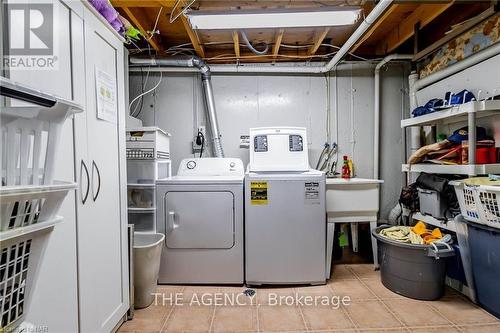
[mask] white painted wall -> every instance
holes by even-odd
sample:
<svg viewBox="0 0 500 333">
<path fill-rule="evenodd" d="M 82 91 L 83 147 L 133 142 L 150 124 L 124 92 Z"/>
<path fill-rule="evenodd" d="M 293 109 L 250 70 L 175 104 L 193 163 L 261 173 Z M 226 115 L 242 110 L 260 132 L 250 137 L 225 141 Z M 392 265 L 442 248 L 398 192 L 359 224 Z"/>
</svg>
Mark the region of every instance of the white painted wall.
<svg viewBox="0 0 500 333">
<path fill-rule="evenodd" d="M 327 98 L 327 79 L 322 75 L 249 75 L 235 74 L 227 75 L 213 74 L 213 84 L 215 100 L 225 153 L 229 157 L 238 157 L 248 164 L 248 149 L 239 148 L 239 137 L 248 133 L 248 128 L 263 126 L 302 126 L 308 128 L 310 163 L 313 168 L 326 140 Z M 373 102 L 374 98 L 373 65 L 364 64 L 353 64 L 330 76 L 330 97 L 331 141 L 339 142 L 339 161 L 345 153 L 353 158 L 357 177 L 373 177 Z M 199 75 L 190 73 L 163 73 L 162 82 L 156 94 L 147 94 L 140 117 L 146 126 L 156 124 L 172 134 L 171 154 L 174 174 L 181 159 L 192 156 L 191 143 L 198 125 L 205 125 L 205 108 Z M 398 200 L 401 184 L 401 131 L 399 125 L 402 103 L 406 98 L 401 91 L 406 85 L 408 72 L 400 65 L 391 65 L 390 70 L 382 75 L 382 144 L 387 146 L 382 151 L 381 176 L 387 181 L 383 188 L 381 206 L 383 219 Z M 130 73 L 130 98 L 137 96 L 140 90 L 141 78 L 140 73 Z M 150 88 L 158 82 L 160 74 L 151 72 L 146 86 Z"/>
</svg>

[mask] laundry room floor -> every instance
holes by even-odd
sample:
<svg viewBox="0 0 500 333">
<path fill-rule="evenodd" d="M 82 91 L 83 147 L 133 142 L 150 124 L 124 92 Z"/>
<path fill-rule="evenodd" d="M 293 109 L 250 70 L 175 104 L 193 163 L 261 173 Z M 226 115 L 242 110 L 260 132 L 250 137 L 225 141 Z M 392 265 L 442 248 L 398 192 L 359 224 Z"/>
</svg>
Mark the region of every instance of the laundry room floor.
<svg viewBox="0 0 500 333">
<path fill-rule="evenodd" d="M 241 295 L 246 287 L 184 286 L 158 285 L 156 302 L 148 308 L 135 311 L 134 319 L 123 324 L 118 331 L 142 333 L 155 332 L 186 332 L 190 333 L 207 332 L 402 332 L 500 332 L 500 321 L 449 288 L 441 300 L 431 302 L 412 300 L 391 292 L 380 283 L 380 272 L 375 272 L 371 264 L 341 264 L 334 266 L 333 277 L 325 286 L 316 286 L 281 288 L 254 288 L 256 294 L 252 296 Z M 317 299 L 313 304 L 305 304 L 303 296 L 312 296 L 308 299 Z M 350 296 L 350 301 L 341 305 L 334 300 L 346 300 L 345 296 Z M 325 304 L 327 298 L 330 303 Z"/>
</svg>

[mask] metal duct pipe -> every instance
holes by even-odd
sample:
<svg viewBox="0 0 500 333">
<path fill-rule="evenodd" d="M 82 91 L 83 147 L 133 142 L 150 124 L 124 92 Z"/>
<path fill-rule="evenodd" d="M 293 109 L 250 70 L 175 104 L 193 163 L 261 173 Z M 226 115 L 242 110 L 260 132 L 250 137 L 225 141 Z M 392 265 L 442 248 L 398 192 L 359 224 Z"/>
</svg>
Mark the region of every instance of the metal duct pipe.
<svg viewBox="0 0 500 333">
<path fill-rule="evenodd" d="M 288 73 L 295 74 L 299 73 L 316 74 L 325 73 L 331 71 L 344 57 L 350 50 L 364 35 L 368 30 L 389 7 L 395 0 L 381 0 L 372 10 L 369 14 L 346 42 L 337 52 L 330 62 L 322 66 L 297 66 L 293 65 L 287 66 L 257 66 L 253 65 L 231 66 L 214 66 L 214 72 L 230 72 L 263 73 Z M 151 59 L 131 58 L 131 64 L 140 65 L 165 66 L 172 67 L 196 67 L 191 59 L 196 59 L 201 62 L 210 70 L 202 60 L 196 57 L 190 58 L 177 58 L 153 59 L 149 62 L 132 62 L 133 59 L 142 61 Z"/>
<path fill-rule="evenodd" d="M 216 157 L 224 157 L 223 147 L 221 141 L 221 135 L 219 129 L 211 79 L 211 72 L 209 67 L 201 58 L 194 56 L 190 57 L 180 57 L 158 58 L 145 58 L 131 57 L 130 62 L 132 66 L 142 66 L 146 65 L 164 67 L 193 67 L 198 69 L 201 75 L 203 88 L 204 89 L 207 108 L 207 116 L 211 128 L 213 145 L 213 152 Z"/>
</svg>

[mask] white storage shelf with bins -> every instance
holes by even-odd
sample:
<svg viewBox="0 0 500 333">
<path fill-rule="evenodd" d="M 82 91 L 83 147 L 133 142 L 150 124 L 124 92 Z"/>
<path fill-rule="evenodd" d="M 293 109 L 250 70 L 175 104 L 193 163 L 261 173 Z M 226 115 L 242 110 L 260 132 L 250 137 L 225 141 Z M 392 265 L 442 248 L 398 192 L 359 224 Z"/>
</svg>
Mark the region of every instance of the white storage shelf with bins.
<svg viewBox="0 0 500 333">
<path fill-rule="evenodd" d="M 500 116 L 500 100 L 484 100 L 482 101 L 473 101 L 463 104 L 451 107 L 450 108 L 425 115 L 402 120 L 401 123 L 401 128 L 447 124 L 453 123 L 466 122 L 469 129 L 475 129 L 477 119 L 482 118 L 496 116 Z M 402 172 L 422 172 L 444 174 L 457 174 L 473 176 L 476 175 L 482 175 L 492 173 L 500 173 L 500 163 L 490 164 L 475 164 L 476 150 L 475 152 L 476 143 L 476 139 L 473 134 L 469 141 L 469 164 L 459 165 L 416 164 L 412 165 L 402 164 Z"/>
<path fill-rule="evenodd" d="M 129 224 L 134 224 L 134 232 L 156 232 L 156 180 L 171 177 L 171 164 L 169 150 L 169 134 L 156 127 L 142 127 L 127 130 L 127 145 L 128 211 L 128 216 Z"/>
<path fill-rule="evenodd" d="M 10 98 L 5 100 L 0 112 L 1 137 L 0 154 L 1 175 L 0 202 L 0 331 L 14 331 L 22 322 L 29 308 L 31 292 L 37 279 L 38 268 L 43 258 L 43 253 L 51 231 L 64 218 L 57 216 L 60 205 L 68 193 L 76 188 L 76 183 L 55 182 L 53 172 L 61 128 L 65 121 L 75 113 L 84 111 L 82 107 L 70 101 L 50 95 L 17 83 L 0 76 L 0 95 Z"/>
<path fill-rule="evenodd" d="M 442 125 L 458 123 L 466 123 L 469 129 L 476 129 L 476 124 L 478 119 L 497 117 L 500 116 L 500 100 L 484 100 L 480 101 L 473 101 L 459 105 L 454 106 L 447 109 L 425 115 L 401 120 L 401 128 L 405 128 L 419 126 L 425 126 Z M 475 135 L 471 135 L 469 142 L 469 150 L 468 155 L 469 164 L 457 165 L 441 165 L 428 163 L 428 164 L 423 163 L 411 165 L 407 164 L 402 165 L 402 172 L 445 174 L 468 175 L 468 176 L 483 175 L 493 173 L 500 173 L 500 163 L 488 164 L 475 164 L 476 152 L 476 139 Z M 456 231 L 455 223 L 453 219 L 437 219 L 432 216 L 419 213 L 413 214 L 412 218 L 450 231 Z"/>
</svg>

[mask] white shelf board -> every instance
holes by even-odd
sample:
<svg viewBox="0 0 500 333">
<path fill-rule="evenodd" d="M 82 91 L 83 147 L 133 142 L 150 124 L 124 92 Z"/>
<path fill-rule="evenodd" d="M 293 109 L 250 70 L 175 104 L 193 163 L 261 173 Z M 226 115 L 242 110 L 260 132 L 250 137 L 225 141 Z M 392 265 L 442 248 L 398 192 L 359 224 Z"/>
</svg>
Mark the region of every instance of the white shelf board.
<svg viewBox="0 0 500 333">
<path fill-rule="evenodd" d="M 469 113 L 475 113 L 477 117 L 482 117 L 494 115 L 500 115 L 500 100 L 488 100 L 484 101 L 474 101 L 459 105 L 440 111 L 412 118 L 401 120 L 401 128 L 417 126 L 433 125 L 439 123 L 451 123 L 466 120 Z"/>
<path fill-rule="evenodd" d="M 155 207 L 148 208 L 144 208 L 128 207 L 128 211 L 134 213 L 154 213 L 156 209 Z"/>
<path fill-rule="evenodd" d="M 490 164 L 468 165 L 445 165 L 433 164 L 429 163 L 427 164 L 424 163 L 420 164 L 415 164 L 411 165 L 411 170 L 409 164 L 402 164 L 402 172 L 421 172 L 441 174 L 449 174 L 472 175 L 479 175 L 496 174 L 500 173 L 500 164 Z"/>
<path fill-rule="evenodd" d="M 412 218 L 415 220 L 419 220 L 422 221 L 427 224 L 444 229 L 449 231 L 456 232 L 456 228 L 455 221 L 452 219 L 446 220 L 438 220 L 431 216 L 422 214 L 419 212 L 412 214 Z"/>
<path fill-rule="evenodd" d="M 155 188 L 155 183 L 129 183 L 126 185 L 130 188 Z"/>
</svg>

